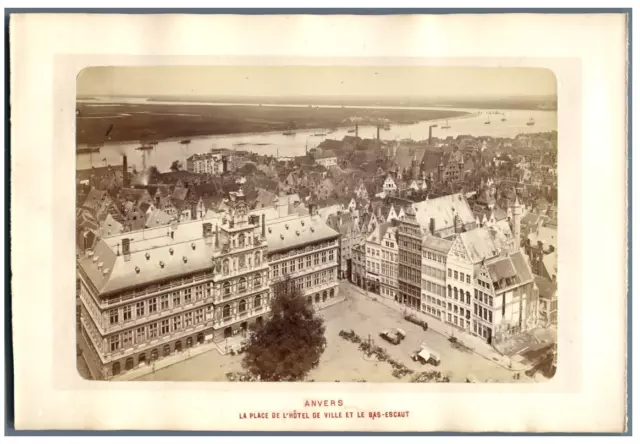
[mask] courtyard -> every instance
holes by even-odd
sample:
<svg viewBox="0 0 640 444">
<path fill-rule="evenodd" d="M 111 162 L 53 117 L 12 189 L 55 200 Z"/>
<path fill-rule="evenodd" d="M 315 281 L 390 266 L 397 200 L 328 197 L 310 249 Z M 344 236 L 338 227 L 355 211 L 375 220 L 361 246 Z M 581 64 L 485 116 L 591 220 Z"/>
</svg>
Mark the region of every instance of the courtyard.
<svg viewBox="0 0 640 444">
<path fill-rule="evenodd" d="M 364 340 L 370 339 L 377 345 L 385 348 L 392 358 L 416 372 L 437 370 L 449 376 L 451 382 L 463 382 L 471 375 L 479 382 L 533 382 L 521 372 L 519 381 L 512 378 L 515 372 L 472 351 L 453 346 L 446 336 L 431 329 L 425 331 L 420 327 L 403 319 L 403 314 L 369 298 L 362 291 L 347 283 L 341 283 L 340 293 L 346 296 L 346 300 L 322 310 L 320 314 L 325 320 L 327 346 L 317 367 L 309 373 L 308 380 L 332 382 L 336 381 L 349 382 L 356 381 L 379 382 L 407 382 L 411 380 L 412 374 L 397 380 L 392 374 L 393 369 L 390 364 L 365 357 L 356 344 L 343 339 L 338 335 L 341 330 L 352 330 Z M 137 380 L 190 381 L 226 381 L 226 372 L 242 372 L 241 355 L 221 355 L 216 349 L 207 352 L 144 376 Z M 419 349 L 423 343 L 441 355 L 441 364 L 437 367 L 416 363 L 411 358 L 411 354 Z M 379 334 L 382 330 L 400 328 L 406 333 L 406 338 L 397 345 L 393 345 L 380 338 Z"/>
</svg>

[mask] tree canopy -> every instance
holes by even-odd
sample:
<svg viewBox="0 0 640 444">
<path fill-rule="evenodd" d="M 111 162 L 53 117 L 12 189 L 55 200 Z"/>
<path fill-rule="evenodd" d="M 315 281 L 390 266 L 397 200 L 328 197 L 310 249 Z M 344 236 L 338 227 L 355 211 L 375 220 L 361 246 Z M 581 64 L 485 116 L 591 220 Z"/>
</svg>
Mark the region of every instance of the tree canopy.
<svg viewBox="0 0 640 444">
<path fill-rule="evenodd" d="M 171 167 L 170 166 L 171 171 L 178 171 L 182 169 L 182 165 L 180 161 L 178 160 L 176 160 L 172 162 Z"/>
<path fill-rule="evenodd" d="M 262 381 L 298 381 L 304 379 L 310 370 L 317 364 L 326 345 L 326 340 L 324 336 L 325 329 L 323 319 L 316 315 L 310 302 L 304 299 L 299 290 L 294 286 L 292 281 L 288 280 L 274 285 L 274 297 L 271 303 L 271 317 L 262 324 L 256 323 L 251 330 L 243 362 L 243 366 L 247 371 L 255 376 L 259 376 Z"/>
</svg>

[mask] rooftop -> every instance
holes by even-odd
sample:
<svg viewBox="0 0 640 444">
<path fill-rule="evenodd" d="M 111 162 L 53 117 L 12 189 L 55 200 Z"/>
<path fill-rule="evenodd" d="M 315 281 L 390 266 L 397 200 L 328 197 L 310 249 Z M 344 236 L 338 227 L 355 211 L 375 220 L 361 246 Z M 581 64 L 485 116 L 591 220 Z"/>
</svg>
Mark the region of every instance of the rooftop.
<svg viewBox="0 0 640 444">
<path fill-rule="evenodd" d="M 457 193 L 416 203 L 413 205 L 418 223 L 425 228 L 430 226 L 430 218 L 434 219 L 436 231 L 454 226 L 454 216 L 457 215 L 461 220 L 463 225 L 471 223 L 475 223 L 475 217 L 465 197 L 461 193 Z"/>
<path fill-rule="evenodd" d="M 266 224 L 267 228 L 266 232 L 268 252 L 272 253 L 322 241 L 334 239 L 339 236 L 339 233 L 328 226 L 321 217 L 317 216 L 302 216 L 291 218 L 284 220 L 277 220 Z"/>
<path fill-rule="evenodd" d="M 557 295 L 557 284 L 548 279 L 544 277 L 539 276 L 535 276 L 534 278 L 536 286 L 538 287 L 540 296 L 546 299 L 552 298 L 555 295 Z"/>
<path fill-rule="evenodd" d="M 436 251 L 447 254 L 452 246 L 453 242 L 448 240 L 437 237 L 435 236 L 427 235 L 423 237 L 423 248 L 430 249 L 428 250 Z"/>
<path fill-rule="evenodd" d="M 185 222 L 142 230 L 123 233 L 100 239 L 93 250 L 80 258 L 78 264 L 88 278 L 101 294 L 113 292 L 159 280 L 170 279 L 202 270 L 210 269 L 212 265 L 212 258 L 220 254 L 220 249 L 214 243 L 216 226 L 222 227 L 225 214 L 208 214 L 211 218 Z M 212 238 L 206 240 L 203 236 L 203 225 L 206 221 L 212 224 Z M 130 245 L 129 261 L 122 253 L 122 239 L 129 239 Z M 236 228 L 244 227 L 255 230 L 257 226 L 236 220 Z M 276 219 L 278 224 L 283 224 L 299 218 L 295 216 Z M 256 211 L 249 214 L 260 216 L 267 211 Z M 316 232 L 324 232 L 319 228 Z"/>
<path fill-rule="evenodd" d="M 547 226 L 543 226 L 538 228 L 535 232 L 529 234 L 528 237 L 531 243 L 534 245 L 539 241 L 541 241 L 547 246 L 551 245 L 557 248 L 557 229 L 552 227 Z"/>
</svg>

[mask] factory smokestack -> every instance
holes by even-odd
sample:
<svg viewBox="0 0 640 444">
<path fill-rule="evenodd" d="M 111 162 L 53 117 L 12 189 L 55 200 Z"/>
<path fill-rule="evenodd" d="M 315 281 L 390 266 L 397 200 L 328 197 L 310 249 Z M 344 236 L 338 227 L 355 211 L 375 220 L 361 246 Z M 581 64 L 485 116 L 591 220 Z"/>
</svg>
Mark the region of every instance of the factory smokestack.
<svg viewBox="0 0 640 444">
<path fill-rule="evenodd" d="M 432 128 L 434 127 L 430 126 L 429 129 L 429 133 L 428 142 L 430 146 L 432 142 Z"/>
<path fill-rule="evenodd" d="M 380 125 L 377 125 L 377 140 L 379 143 L 380 139 Z"/>
<path fill-rule="evenodd" d="M 124 188 L 128 188 L 129 186 L 128 167 L 127 155 L 123 155 L 123 186 Z"/>
<path fill-rule="evenodd" d="M 355 129 L 355 137 L 358 138 L 358 125 L 356 122 Z"/>
</svg>

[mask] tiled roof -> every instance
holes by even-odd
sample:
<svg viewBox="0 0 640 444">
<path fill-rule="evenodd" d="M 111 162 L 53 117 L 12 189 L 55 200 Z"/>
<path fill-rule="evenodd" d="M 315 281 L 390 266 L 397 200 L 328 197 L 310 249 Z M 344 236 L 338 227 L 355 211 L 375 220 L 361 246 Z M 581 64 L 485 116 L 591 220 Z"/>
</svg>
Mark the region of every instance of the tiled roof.
<svg viewBox="0 0 640 444">
<path fill-rule="evenodd" d="M 288 218 L 282 221 L 278 220 L 268 223 L 266 231 L 268 251 L 270 253 L 297 247 L 326 240 L 330 240 L 339 236 L 339 233 L 328 226 L 320 216 L 302 216 L 295 218 Z"/>
<path fill-rule="evenodd" d="M 528 282 L 533 279 L 533 275 L 525 257 L 521 250 L 511 254 L 510 258 L 515 268 L 517 274 L 521 282 Z"/>
<path fill-rule="evenodd" d="M 99 292 L 104 293 L 121 290 L 132 286 L 145 284 L 160 279 L 167 279 L 194 272 L 211 268 L 212 256 L 220 252 L 214 248 L 213 238 L 209 243 L 202 237 L 202 223 L 211 222 L 215 231 L 215 225 L 221 225 L 223 215 L 217 213 L 214 218 L 204 220 L 184 222 L 170 226 L 165 226 L 130 232 L 101 239 L 95 246 L 92 257 L 85 255 L 78 261 L 80 266 Z M 130 260 L 126 261 L 122 254 L 122 238 L 130 239 Z M 175 227 L 173 238 L 167 233 Z M 327 233 L 319 228 L 316 232 Z M 260 212 L 251 212 L 251 214 L 260 214 Z M 164 267 L 159 266 L 162 260 Z M 149 259 L 145 258 L 148 252 Z"/>
<path fill-rule="evenodd" d="M 173 218 L 163 211 L 158 209 L 156 209 L 149 213 L 146 220 L 145 226 L 149 228 L 168 225 Z"/>
<path fill-rule="evenodd" d="M 89 192 L 82 206 L 92 211 L 97 212 L 102 203 L 102 202 L 106 195 L 106 191 L 102 191 L 92 188 Z"/>
<path fill-rule="evenodd" d="M 542 259 L 543 265 L 546 271 L 549 276 L 557 276 L 558 269 L 557 264 L 557 252 L 555 251 L 544 255 Z"/>
<path fill-rule="evenodd" d="M 522 252 L 519 251 L 505 256 L 501 256 L 487 263 L 486 267 L 494 283 L 499 283 L 501 288 L 505 288 L 514 285 L 521 285 L 533 281 L 533 275 Z"/>
<path fill-rule="evenodd" d="M 100 229 L 98 231 L 98 235 L 102 237 L 108 237 L 113 235 L 117 235 L 121 233 L 123 228 L 123 225 L 117 221 L 109 214 L 101 225 Z"/>
<path fill-rule="evenodd" d="M 423 238 L 423 247 L 430 250 L 436 251 L 447 254 L 454 242 L 434 236 L 429 235 L 425 235 Z"/>
<path fill-rule="evenodd" d="M 426 228 L 429 227 L 431 217 L 435 219 L 435 227 L 436 231 L 454 226 L 454 214 L 460 218 L 463 225 L 475 222 L 475 216 L 471 210 L 465 197 L 460 193 L 456 193 L 416 203 L 413 205 L 416 215 L 416 219 L 420 225 Z"/>
<path fill-rule="evenodd" d="M 467 232 L 460 233 L 460 237 L 466 249 L 470 256 L 470 259 L 473 264 L 479 263 L 484 259 L 489 259 L 499 255 L 500 251 L 494 243 L 491 234 L 487 228 L 477 228 Z"/>
<path fill-rule="evenodd" d="M 557 285 L 550 280 L 544 277 L 538 276 L 534 276 L 535 283 L 539 290 L 540 296 L 546 299 L 550 299 L 555 295 L 557 295 Z"/>
</svg>

